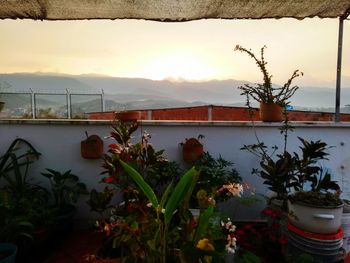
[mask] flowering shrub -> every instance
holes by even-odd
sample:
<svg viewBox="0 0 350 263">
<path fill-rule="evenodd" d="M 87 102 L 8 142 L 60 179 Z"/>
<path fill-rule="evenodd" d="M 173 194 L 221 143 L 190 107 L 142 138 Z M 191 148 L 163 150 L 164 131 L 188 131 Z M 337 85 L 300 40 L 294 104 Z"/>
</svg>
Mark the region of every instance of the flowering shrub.
<svg viewBox="0 0 350 263">
<path fill-rule="evenodd" d="M 200 191 L 210 197 L 215 198 L 216 201 L 220 202 L 228 200 L 231 197 L 230 194 L 219 194 L 218 189 L 225 190 L 221 189 L 223 185 L 236 184 L 240 184 L 242 179 L 237 171 L 234 167 L 233 163 L 226 160 L 221 157 L 215 158 L 206 151 L 201 158 L 197 161 L 196 165 L 200 171 L 200 175 L 199 179 L 196 184 L 194 191 L 195 194 Z M 191 206 L 196 205 L 196 201 L 195 198 L 191 200 Z M 206 191 L 204 192 L 200 190 Z"/>
<path fill-rule="evenodd" d="M 223 229 L 224 234 L 227 236 L 227 243 L 225 247 L 227 252 L 230 253 L 235 253 L 236 246 L 236 242 L 237 240 L 234 234 L 235 230 L 236 230 L 236 226 L 234 225 L 233 224 L 230 218 L 227 218 L 226 223 L 225 221 L 221 221 L 221 225 Z"/>
<path fill-rule="evenodd" d="M 234 183 L 229 183 L 222 185 L 218 190 L 214 191 L 210 194 L 209 194 L 203 189 L 199 190 L 196 195 L 197 200 L 200 208 L 205 208 L 209 206 L 210 205 L 216 205 L 216 199 L 221 199 L 221 196 L 224 195 L 225 199 L 233 197 L 240 197 L 243 193 L 243 186 L 242 184 Z"/>
<path fill-rule="evenodd" d="M 215 192 L 215 196 L 209 196 L 204 189 L 198 191 L 197 196 L 201 208 L 199 217 L 195 218 L 191 216 L 184 220 L 180 226 L 181 229 L 185 230 L 186 234 L 184 238 L 180 240 L 183 252 L 187 258 L 200 259 L 204 262 L 212 262 L 212 260 L 223 258 L 228 253 L 235 254 L 236 246 L 236 238 L 234 234 L 236 228 L 231 219 L 223 216 L 215 207 L 216 202 L 215 199 L 219 194 L 224 194 L 230 197 L 240 197 L 243 192 L 243 187 L 241 184 L 229 183 L 222 186 Z"/>
<path fill-rule="evenodd" d="M 156 231 L 154 222 L 148 214 L 150 212 L 148 206 L 142 206 L 133 202 L 129 202 L 128 208 L 130 215 L 122 217 L 118 215 L 116 209 L 112 209 L 110 217 L 106 220 L 97 221 L 96 225 L 99 231 L 103 233 L 102 248 L 99 252 L 100 256 L 105 258 L 108 257 L 123 257 L 126 259 L 133 261 L 139 260 L 144 261 L 146 257 L 148 248 L 147 241 L 152 238 L 152 231 Z"/>
<path fill-rule="evenodd" d="M 285 249 L 288 241 L 287 236 L 284 230 L 285 219 L 285 213 L 281 210 L 275 209 L 271 207 L 268 207 L 262 210 L 261 214 L 268 219 L 268 224 L 264 223 L 242 224 L 238 225 L 234 234 L 239 245 L 239 257 L 243 257 L 246 252 L 252 253 L 262 260 L 260 262 L 286 262 L 284 257 Z M 300 261 L 291 261 L 295 263 Z"/>
</svg>

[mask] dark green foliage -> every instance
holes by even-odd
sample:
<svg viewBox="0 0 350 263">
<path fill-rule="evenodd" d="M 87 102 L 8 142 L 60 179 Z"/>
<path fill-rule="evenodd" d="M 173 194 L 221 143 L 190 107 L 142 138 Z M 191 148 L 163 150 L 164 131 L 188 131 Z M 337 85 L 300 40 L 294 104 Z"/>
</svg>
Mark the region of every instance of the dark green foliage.
<svg viewBox="0 0 350 263">
<path fill-rule="evenodd" d="M 113 191 L 107 187 L 105 187 L 103 191 L 99 192 L 97 190 L 93 189 L 92 189 L 90 193 L 90 197 L 88 201 L 87 202 L 90 207 L 90 210 L 93 211 L 100 213 L 102 213 L 107 209 L 110 207 L 110 203 L 112 199 L 113 195 Z"/>
<path fill-rule="evenodd" d="M 51 188 L 54 196 L 55 202 L 55 207 L 62 207 L 68 204 L 76 203 L 81 195 L 88 194 L 85 183 L 80 182 L 79 177 L 71 173 L 71 170 L 65 171 L 64 173 L 51 169 L 46 169 L 47 173 L 40 173 L 44 176 L 50 180 Z"/>
<path fill-rule="evenodd" d="M 33 230 L 33 224 L 28 221 L 25 215 L 16 215 L 15 207 L 15 203 L 10 194 L 4 190 L 0 190 L 0 242 L 11 242 L 15 243 L 20 242 L 24 239 L 25 240 L 31 240 L 32 238 L 31 234 Z"/>
<path fill-rule="evenodd" d="M 260 163 L 261 169 L 253 169 L 253 174 L 257 174 L 264 179 L 264 184 L 268 186 L 268 188 L 276 193 L 278 199 L 286 199 L 291 190 L 298 191 L 306 190 L 306 187 L 309 187 L 311 191 L 320 192 L 338 191 L 339 187 L 337 183 L 331 180 L 331 175 L 326 171 L 324 171 L 318 162 L 321 160 L 327 160 L 328 153 L 326 152 L 329 148 L 326 143 L 320 140 L 314 141 L 308 141 L 299 137 L 298 138 L 302 145 L 300 146 L 301 154 L 294 152 L 292 154 L 285 150 L 282 154 L 277 154 L 275 158 L 273 155 L 278 148 L 274 145 L 273 150 L 273 154 L 269 155 L 267 153 L 267 148 L 262 142 L 254 145 L 244 145 L 243 149 L 251 152 L 262 159 Z"/>
<path fill-rule="evenodd" d="M 127 163 L 140 173 L 143 177 L 151 186 L 157 194 L 161 195 L 164 191 L 167 185 L 173 180 L 175 184 L 179 180 L 179 176 L 182 172 L 177 163 L 168 161 L 164 156 L 164 150 L 156 150 L 150 142 L 151 136 L 146 132 L 143 133 L 140 141 L 136 143 L 131 142 L 133 132 L 137 131 L 138 126 L 137 122 L 129 122 L 115 121 L 112 126 L 112 131 L 109 136 L 116 141 L 109 146 L 108 153 L 103 156 L 104 160 L 103 167 L 105 170 L 101 173 L 108 176 L 102 179 L 102 183 L 108 183 L 110 186 L 118 188 L 118 190 L 122 191 L 125 204 L 125 209 L 128 204 L 128 200 L 144 198 L 138 194 L 137 188 L 134 182 L 127 174 L 124 170 L 119 161 L 121 160 Z"/>
<path fill-rule="evenodd" d="M 321 193 L 317 191 L 298 191 L 289 197 L 289 200 L 293 203 L 295 202 L 315 207 L 330 207 L 328 208 L 336 207 L 342 204 L 342 202 L 338 195 L 333 193 L 328 192 L 326 193 Z"/>
<path fill-rule="evenodd" d="M 194 193 L 196 193 L 201 189 L 205 190 L 209 194 L 215 192 L 225 184 L 230 183 L 241 183 L 242 179 L 237 171 L 234 167 L 233 163 L 224 159 L 220 155 L 218 158 L 214 158 L 209 152 L 205 152 L 198 162 L 196 166 L 200 172 L 199 179 L 195 187 Z M 230 197 L 226 195 L 221 195 L 217 197 L 218 201 L 222 201 L 226 200 Z"/>
<path fill-rule="evenodd" d="M 30 166 L 40 155 L 28 141 L 18 138 L 13 141 L 4 155 L 0 157 L 0 178 L 2 185 L 0 192 L 0 240 L 5 240 L 13 242 L 19 242 L 30 239 L 34 227 L 46 225 L 52 223 L 52 211 L 48 205 L 49 192 L 44 188 L 32 182 L 32 180 L 29 176 Z"/>
<path fill-rule="evenodd" d="M 293 170 L 295 166 L 295 161 L 293 157 L 287 152 L 283 153 L 285 154 L 277 155 L 277 161 L 270 158 L 260 162 L 261 167 L 261 171 L 253 171 L 259 174 L 264 180 L 264 184 L 268 186 L 269 189 L 277 193 L 277 198 L 280 199 L 284 197 L 288 194 L 288 189 L 292 174 L 293 174 Z"/>
</svg>

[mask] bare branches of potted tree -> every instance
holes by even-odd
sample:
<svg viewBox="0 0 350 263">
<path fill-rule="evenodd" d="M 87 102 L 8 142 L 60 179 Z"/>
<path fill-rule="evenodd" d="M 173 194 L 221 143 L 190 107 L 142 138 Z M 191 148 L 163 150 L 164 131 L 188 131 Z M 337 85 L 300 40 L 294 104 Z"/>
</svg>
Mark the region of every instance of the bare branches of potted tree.
<svg viewBox="0 0 350 263">
<path fill-rule="evenodd" d="M 271 122 L 279 122 L 283 120 L 283 107 L 289 104 L 288 100 L 292 97 L 299 87 L 297 86 L 291 86 L 293 80 L 298 77 L 304 74 L 298 70 L 294 71 L 291 76 L 283 86 L 279 87 L 273 86 L 271 79 L 272 79 L 272 75 L 269 74 L 266 68 L 267 62 L 265 61 L 264 52 L 266 46 L 263 46 L 260 53 L 261 55 L 260 59 L 251 51 L 237 44 L 234 50 L 246 53 L 255 61 L 263 75 L 263 83 L 257 83 L 256 85 L 246 84 L 243 86 L 237 87 L 242 90 L 242 95 L 246 95 L 248 102 L 250 98 L 260 103 L 260 117 L 262 121 Z"/>
</svg>

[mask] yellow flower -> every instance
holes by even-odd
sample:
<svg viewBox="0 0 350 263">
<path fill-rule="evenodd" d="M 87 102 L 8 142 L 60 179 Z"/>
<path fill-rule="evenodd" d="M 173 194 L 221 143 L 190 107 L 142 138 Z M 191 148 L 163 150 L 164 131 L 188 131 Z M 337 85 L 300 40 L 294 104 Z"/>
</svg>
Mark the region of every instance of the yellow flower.
<svg viewBox="0 0 350 263">
<path fill-rule="evenodd" d="M 199 240 L 196 247 L 199 249 L 206 251 L 214 251 L 215 249 L 213 245 L 208 241 L 210 240 L 206 238 L 202 238 L 204 239 Z"/>
</svg>

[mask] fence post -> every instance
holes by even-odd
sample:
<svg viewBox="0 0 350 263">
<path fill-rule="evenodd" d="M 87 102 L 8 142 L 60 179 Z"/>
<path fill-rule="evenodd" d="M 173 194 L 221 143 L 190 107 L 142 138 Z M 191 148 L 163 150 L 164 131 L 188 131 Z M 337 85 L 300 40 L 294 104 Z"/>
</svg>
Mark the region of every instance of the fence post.
<svg viewBox="0 0 350 263">
<path fill-rule="evenodd" d="M 67 103 L 67 111 L 68 119 L 71 119 L 71 99 L 70 94 L 68 89 L 66 89 Z"/>
<path fill-rule="evenodd" d="M 34 91 L 30 88 L 31 94 L 31 102 L 32 114 L 32 118 L 35 119 L 36 119 L 36 107 L 35 103 L 36 104 Z"/>
<path fill-rule="evenodd" d="M 105 112 L 105 104 L 104 91 L 105 90 L 101 89 L 101 108 L 102 112 Z"/>
</svg>

